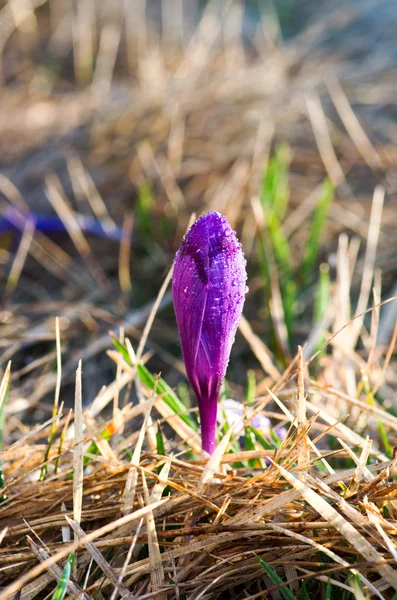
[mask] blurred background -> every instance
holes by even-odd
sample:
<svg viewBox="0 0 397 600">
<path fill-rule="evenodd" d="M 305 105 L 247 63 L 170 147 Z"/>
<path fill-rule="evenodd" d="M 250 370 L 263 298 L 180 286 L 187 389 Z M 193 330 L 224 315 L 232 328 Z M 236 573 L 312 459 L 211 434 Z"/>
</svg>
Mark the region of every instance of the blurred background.
<svg viewBox="0 0 397 600">
<path fill-rule="evenodd" d="M 248 261 L 249 285 L 241 334 L 237 336 L 227 377 L 227 394 L 241 401 L 253 381 L 258 394 L 274 382 L 303 343 L 307 359 L 355 314 L 397 293 L 397 122 L 396 118 L 397 14 L 394 0 L 321 1 L 165 0 L 8 0 L 0 5 L 0 294 L 0 369 L 12 360 L 12 380 L 9 407 L 10 419 L 26 413 L 35 421 L 49 416 L 56 380 L 55 317 L 60 317 L 63 368 L 61 400 L 72 406 L 77 360 L 83 358 L 83 398 L 88 403 L 115 378 L 116 366 L 105 352 L 113 346 L 107 331 L 124 332 L 135 346 L 193 212 L 223 211 L 239 234 Z M 354 396 L 364 375 L 374 382 L 382 371 L 383 358 L 392 338 L 396 319 L 395 301 L 344 329 L 310 364 L 320 380 Z M 170 295 L 166 291 L 146 345 L 148 369 L 158 373 L 186 399 L 188 395 Z M 377 391 L 391 411 L 396 400 L 396 373 L 389 369 Z"/>
</svg>

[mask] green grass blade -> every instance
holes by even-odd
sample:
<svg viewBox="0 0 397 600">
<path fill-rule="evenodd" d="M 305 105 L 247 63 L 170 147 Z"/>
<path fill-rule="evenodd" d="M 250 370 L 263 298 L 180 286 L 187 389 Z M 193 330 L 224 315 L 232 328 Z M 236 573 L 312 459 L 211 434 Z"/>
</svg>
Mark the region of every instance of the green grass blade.
<svg viewBox="0 0 397 600">
<path fill-rule="evenodd" d="M 262 447 L 267 450 L 275 450 L 274 445 L 269 442 L 260 432 L 251 425 L 250 425 L 245 429 L 251 430 L 257 440 Z"/>
<path fill-rule="evenodd" d="M 319 323 L 324 316 L 327 310 L 330 303 L 331 297 L 331 282 L 329 272 L 329 268 L 328 264 L 324 263 L 320 266 L 319 279 L 315 294 L 313 315 L 313 319 L 314 323 Z"/>
<path fill-rule="evenodd" d="M 246 401 L 247 405 L 251 405 L 255 400 L 256 392 L 256 379 L 255 372 L 253 369 L 249 369 L 247 373 L 247 382 Z"/>
<path fill-rule="evenodd" d="M 300 599 L 303 600 L 310 600 L 310 597 L 307 591 L 306 583 L 304 581 L 300 589 Z"/>
<path fill-rule="evenodd" d="M 261 203 L 266 213 L 271 208 L 280 220 L 284 218 L 288 205 L 290 194 L 288 179 L 288 175 L 290 159 L 290 150 L 287 144 L 283 144 L 276 147 L 274 155 L 269 161 L 263 176 L 260 194 Z"/>
<path fill-rule="evenodd" d="M 256 450 L 255 436 L 252 430 L 247 426 L 244 431 L 244 449 L 250 451 Z M 254 468 L 262 466 L 260 461 L 256 459 L 248 459 L 248 465 L 250 468 Z"/>
<path fill-rule="evenodd" d="M 145 182 L 139 186 L 138 195 L 136 206 L 136 220 L 139 233 L 144 236 L 150 236 L 151 228 L 151 213 L 154 199 L 152 187 L 149 182 Z"/>
<path fill-rule="evenodd" d="M 159 423 L 157 427 L 156 438 L 156 444 L 157 454 L 164 456 L 166 455 L 165 448 L 164 440 L 160 424 Z"/>
<path fill-rule="evenodd" d="M 288 241 L 283 231 L 281 223 L 275 212 L 268 214 L 266 221 L 269 234 L 271 240 L 275 258 L 276 260 L 277 266 L 280 272 L 281 278 L 287 277 L 291 277 L 293 272 L 293 267 L 292 258 Z"/>
<path fill-rule="evenodd" d="M 271 286 L 272 270 L 274 273 L 274 251 L 271 243 L 270 236 L 267 236 L 265 231 L 258 231 L 256 246 L 258 254 L 258 260 L 264 283 L 264 296 L 268 312 L 271 313 L 271 308 L 272 290 Z M 294 321 L 295 311 L 296 288 L 289 267 L 286 268 L 289 272 L 287 277 L 283 276 L 283 281 L 280 281 L 279 286 L 281 290 L 284 318 L 286 324 L 289 340 L 292 334 Z M 277 337 L 274 331 L 274 325 L 272 320 L 270 324 L 272 332 L 272 346 L 279 359 L 284 360 L 284 354 L 282 349 L 278 347 L 277 341 Z M 277 269 L 277 275 L 274 274 L 275 277 L 280 275 Z"/>
<path fill-rule="evenodd" d="M 331 600 L 332 598 L 332 591 L 333 587 L 331 583 L 330 578 L 328 578 L 325 591 L 325 600 Z"/>
<path fill-rule="evenodd" d="M 116 337 L 112 337 L 112 341 L 115 347 L 119 352 L 127 363 L 131 365 L 131 359 L 128 351 L 125 345 L 122 344 Z"/>
<path fill-rule="evenodd" d="M 296 286 L 294 281 L 291 277 L 281 288 L 285 324 L 287 329 L 289 342 L 290 346 L 291 346 L 292 337 L 295 329 L 296 317 Z"/>
<path fill-rule="evenodd" d="M 69 555 L 66 561 L 61 577 L 53 594 L 52 600 L 63 600 L 66 594 L 72 571 L 74 562 L 75 553 L 73 550 Z"/>
<path fill-rule="evenodd" d="M 273 568 L 266 562 L 263 559 L 256 555 L 258 560 L 266 574 L 271 580 L 275 585 L 279 585 L 284 587 L 280 587 L 279 591 L 285 600 L 297 600 L 296 596 L 293 594 L 289 588 L 284 586 L 284 582 L 282 580 Z"/>
<path fill-rule="evenodd" d="M 328 214 L 329 209 L 334 193 L 334 187 L 330 180 L 326 179 L 323 183 L 319 199 L 316 207 L 314 211 L 308 237 L 302 262 L 302 276 L 304 281 L 307 281 L 311 279 L 318 255 L 320 247 L 322 235 Z"/>
<path fill-rule="evenodd" d="M 279 281 L 282 298 L 285 322 L 290 340 L 294 326 L 295 316 L 296 294 L 296 287 L 293 269 L 293 263 L 288 241 L 283 232 L 281 224 L 276 214 L 273 213 L 267 217 L 267 231 L 263 232 L 261 237 L 262 247 L 262 251 L 261 260 L 266 262 L 266 273 L 270 284 L 271 270 L 271 263 L 267 255 L 272 251 Z M 271 251 L 266 242 L 265 235 L 267 235 L 271 243 Z"/>
<path fill-rule="evenodd" d="M 272 427 L 269 432 L 272 440 L 273 440 L 274 446 L 278 449 L 281 445 L 281 441 L 276 432 Z"/>
</svg>

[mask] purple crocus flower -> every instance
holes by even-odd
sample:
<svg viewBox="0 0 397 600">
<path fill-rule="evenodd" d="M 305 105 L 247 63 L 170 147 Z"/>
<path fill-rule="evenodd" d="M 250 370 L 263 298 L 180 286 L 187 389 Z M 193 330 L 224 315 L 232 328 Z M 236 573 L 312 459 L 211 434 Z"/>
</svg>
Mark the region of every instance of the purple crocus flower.
<svg viewBox="0 0 397 600">
<path fill-rule="evenodd" d="M 185 365 L 188 377 L 198 400 L 201 425 L 202 449 L 212 455 L 215 448 L 217 405 L 220 389 L 227 369 L 231 348 L 242 312 L 246 290 L 246 261 L 235 233 L 231 228 L 225 216 L 217 212 L 212 212 L 203 216 L 194 223 L 186 235 L 175 259 L 172 287 L 174 306 Z"/>
</svg>

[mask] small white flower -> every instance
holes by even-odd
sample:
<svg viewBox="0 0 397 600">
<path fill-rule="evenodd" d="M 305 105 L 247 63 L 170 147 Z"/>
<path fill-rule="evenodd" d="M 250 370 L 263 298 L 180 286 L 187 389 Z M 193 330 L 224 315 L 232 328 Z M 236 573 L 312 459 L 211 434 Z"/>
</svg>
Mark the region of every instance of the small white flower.
<svg viewBox="0 0 397 600">
<path fill-rule="evenodd" d="M 223 399 L 220 404 L 220 409 L 218 412 L 218 420 L 221 425 L 227 424 L 234 434 L 237 434 L 243 430 L 245 420 L 249 420 L 253 417 L 250 423 L 253 427 L 263 434 L 268 434 L 271 427 L 271 423 L 269 418 L 260 413 L 253 416 L 255 411 L 251 408 L 247 408 L 243 404 L 232 399 Z"/>
</svg>

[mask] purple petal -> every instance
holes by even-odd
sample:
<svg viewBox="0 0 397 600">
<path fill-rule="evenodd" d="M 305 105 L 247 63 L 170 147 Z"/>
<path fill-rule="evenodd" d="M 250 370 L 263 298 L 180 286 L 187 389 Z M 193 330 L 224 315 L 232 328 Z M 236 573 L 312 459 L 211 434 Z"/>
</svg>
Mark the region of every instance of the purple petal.
<svg viewBox="0 0 397 600">
<path fill-rule="evenodd" d="M 222 382 L 225 375 L 231 349 L 242 311 L 246 288 L 246 263 L 239 243 L 234 232 L 224 216 L 215 211 L 202 216 L 189 230 L 176 257 L 173 278 L 173 293 L 174 305 L 187 374 L 198 399 L 201 420 L 203 449 L 211 453 L 215 446 L 215 437 L 217 402 Z"/>
<path fill-rule="evenodd" d="M 257 430 L 263 434 L 264 433 L 268 434 L 270 430 L 271 426 L 271 424 L 270 419 L 261 413 L 259 413 L 255 415 L 251 421 L 251 425 Z"/>
</svg>

